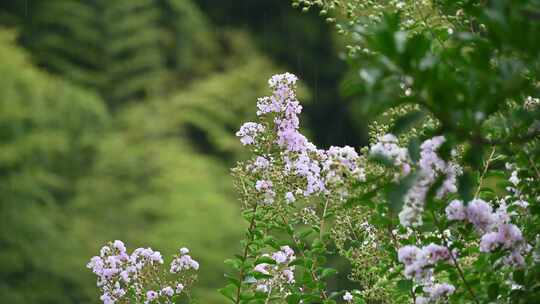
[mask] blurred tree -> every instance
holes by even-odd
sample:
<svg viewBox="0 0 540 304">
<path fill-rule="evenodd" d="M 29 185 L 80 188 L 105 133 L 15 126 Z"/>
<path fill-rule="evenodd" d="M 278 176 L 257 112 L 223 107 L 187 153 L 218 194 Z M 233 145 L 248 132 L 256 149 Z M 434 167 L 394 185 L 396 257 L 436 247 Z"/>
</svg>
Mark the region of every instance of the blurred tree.
<svg viewBox="0 0 540 304">
<path fill-rule="evenodd" d="M 189 246 L 193 256 L 201 261 L 200 280 L 197 291 L 201 303 L 223 303 L 216 290 L 222 285 L 225 268 L 223 260 L 237 252 L 243 227 L 239 219 L 240 210 L 235 201 L 228 172 L 229 165 L 218 158 L 226 155 L 228 159 L 236 159 L 240 154 L 239 144 L 234 134 L 241 121 L 256 114 L 252 111 L 253 101 L 259 96 L 267 92 L 266 80 L 275 68 L 265 59 L 254 55 L 245 65 L 216 74 L 169 98 L 153 100 L 128 107 L 119 113 L 114 132 L 109 133 L 101 143 L 97 159 L 90 175 L 79 183 L 75 208 L 79 214 L 93 214 L 91 218 L 80 222 L 76 229 L 80 239 L 94 239 L 94 253 L 98 250 L 98 245 L 110 239 L 122 239 L 132 246 L 149 245 L 160 250 L 166 255 L 170 255 L 181 246 Z"/>
<path fill-rule="evenodd" d="M 236 252 L 241 231 L 238 206 L 234 202 L 226 159 L 231 161 L 238 158 L 241 152 L 234 133 L 241 121 L 253 116 L 252 106 L 257 97 L 267 93 L 266 79 L 276 70 L 268 60 L 252 52 L 249 58 L 242 34 L 236 33 L 236 42 L 230 44 L 231 54 L 224 64 L 227 68 L 170 97 L 157 98 L 121 108 L 113 120 L 108 115 L 103 102 L 95 95 L 63 83 L 31 66 L 20 48 L 14 46 L 14 36 L 3 31 L 0 36 L 1 73 L 0 116 L 1 120 L 0 189 L 1 228 L 0 235 L 0 296 L 10 303 L 96 303 L 95 277 L 84 266 L 90 257 L 98 251 L 100 245 L 111 239 L 124 239 L 130 247 L 150 245 L 169 256 L 182 245 L 189 245 L 202 266 L 198 292 L 202 303 L 220 303 L 220 297 L 215 290 L 221 284 L 225 266 L 222 261 Z M 247 64 L 233 68 L 242 56 Z M 242 53 L 235 56 L 236 49 L 242 49 Z"/>
<path fill-rule="evenodd" d="M 169 91 L 183 85 L 179 80 L 186 80 L 205 73 L 213 67 L 217 48 L 216 39 L 209 30 L 205 18 L 189 0 L 146 0 L 112 1 L 103 0 L 81 1 L 60 0 L 35 2 L 21 1 L 2 4 L 5 15 L 10 15 L 6 23 L 20 26 L 22 44 L 30 49 L 37 63 L 53 72 L 61 74 L 67 79 L 95 90 L 114 108 L 129 100 L 140 99 Z M 194 60 L 202 55 L 207 60 Z"/>
<path fill-rule="evenodd" d="M 73 286 L 82 283 L 77 270 L 82 265 L 71 257 L 84 255 L 71 233 L 72 220 L 65 211 L 64 207 L 73 196 L 74 186 L 87 171 L 87 164 L 92 161 L 97 142 L 109 120 L 104 104 L 97 96 L 38 71 L 28 63 L 27 57 L 19 48 L 14 46 L 14 34 L 0 30 L 0 150 L 0 295 L 5 303 L 48 303 L 79 302 L 81 296 Z"/>
<path fill-rule="evenodd" d="M 291 7 L 291 1 L 261 0 L 241 0 L 229 1 L 195 0 L 214 23 L 224 26 L 242 28 L 252 33 L 255 38 L 255 42 L 258 49 L 289 70 L 297 74 L 307 85 L 311 99 L 306 108 L 307 126 L 313 135 L 313 139 L 319 146 L 342 145 L 362 146 L 366 144 L 367 137 L 365 121 L 356 115 L 352 115 L 350 109 L 352 105 L 350 100 L 340 96 L 339 87 L 342 80 L 347 71 L 347 65 L 340 55 L 342 44 L 332 25 L 326 24 L 314 9 L 306 14 L 301 14 L 299 10 Z"/>
</svg>

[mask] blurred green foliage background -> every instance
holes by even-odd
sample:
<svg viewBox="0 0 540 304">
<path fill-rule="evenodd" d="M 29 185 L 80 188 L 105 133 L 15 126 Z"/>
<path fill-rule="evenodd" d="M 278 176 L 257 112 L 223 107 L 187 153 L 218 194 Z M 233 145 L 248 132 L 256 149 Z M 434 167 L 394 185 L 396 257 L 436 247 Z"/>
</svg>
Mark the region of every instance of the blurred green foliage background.
<svg viewBox="0 0 540 304">
<path fill-rule="evenodd" d="M 275 72 L 292 71 L 304 79 L 302 96 L 306 103 L 307 129 L 316 143 L 326 147 L 332 144 L 362 145 L 365 139 L 363 125 L 353 123 L 346 100 L 339 98 L 338 85 L 345 72 L 345 65 L 339 58 L 340 41 L 318 16 L 298 13 L 287 0 L 121 0 L 47 1 L 13 0 L 0 3 L 0 297 L 3 303 L 94 303 L 98 302 L 94 276 L 84 266 L 107 240 L 122 239 L 131 247 L 150 246 L 169 256 L 181 246 L 188 246 L 202 265 L 197 292 L 201 304 L 223 303 L 215 289 L 223 285 L 224 259 L 238 252 L 238 242 L 244 227 L 227 169 L 245 153 L 233 135 L 242 122 L 254 117 L 256 97 L 267 94 L 267 79 Z"/>
</svg>

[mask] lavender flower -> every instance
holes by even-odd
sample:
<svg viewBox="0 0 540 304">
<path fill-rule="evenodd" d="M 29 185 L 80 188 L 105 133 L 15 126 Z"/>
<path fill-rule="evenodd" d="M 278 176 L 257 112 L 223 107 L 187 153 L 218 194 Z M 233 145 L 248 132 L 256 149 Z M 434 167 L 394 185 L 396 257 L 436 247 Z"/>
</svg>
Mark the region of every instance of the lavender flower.
<svg viewBox="0 0 540 304">
<path fill-rule="evenodd" d="M 467 218 L 478 230 L 484 232 L 489 231 L 494 223 L 493 212 L 492 207 L 486 202 L 480 199 L 475 199 L 469 203 L 466 210 Z"/>
<path fill-rule="evenodd" d="M 460 200 L 452 200 L 445 210 L 446 214 L 448 220 L 464 220 L 466 217 L 466 213 L 465 208 L 462 201 Z"/>
<path fill-rule="evenodd" d="M 240 140 L 243 145 L 252 145 L 256 143 L 257 142 L 257 138 L 265 129 L 263 125 L 257 123 L 251 122 L 247 122 L 242 125 L 240 129 L 236 134 L 236 136 L 240 137 Z"/>
</svg>

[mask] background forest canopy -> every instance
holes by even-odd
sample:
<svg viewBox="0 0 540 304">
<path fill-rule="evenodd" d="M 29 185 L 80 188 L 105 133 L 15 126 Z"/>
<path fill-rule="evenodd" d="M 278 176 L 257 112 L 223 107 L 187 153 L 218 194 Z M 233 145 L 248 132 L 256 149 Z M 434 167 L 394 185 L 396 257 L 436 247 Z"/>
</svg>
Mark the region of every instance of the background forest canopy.
<svg viewBox="0 0 540 304">
<path fill-rule="evenodd" d="M 60 0 L 56 1 L 4 1 L 0 6 L 0 217 L 0 296 L 7 303 L 88 303 L 96 301 L 95 277 L 83 267 L 104 241 L 123 238 L 131 247 L 146 245 L 159 248 L 167 257 L 180 246 L 188 244 L 203 266 L 196 292 L 201 303 L 222 303 L 216 288 L 222 285 L 224 269 L 223 260 L 237 251 L 242 229 L 239 208 L 232 190 L 228 167 L 245 156 L 234 134 L 241 122 L 250 119 L 256 98 L 267 93 L 266 81 L 273 73 L 289 70 L 303 77 L 301 96 L 306 104 L 307 128 L 315 142 L 323 146 L 334 144 L 359 146 L 365 143 L 364 125 L 355 122 L 345 100 L 338 99 L 338 84 L 345 72 L 344 63 L 337 58 L 341 43 L 327 24 L 315 14 L 302 15 L 286 1 L 262 0 L 224 1 L 202 0 L 91 0 L 79 1 Z"/>
</svg>

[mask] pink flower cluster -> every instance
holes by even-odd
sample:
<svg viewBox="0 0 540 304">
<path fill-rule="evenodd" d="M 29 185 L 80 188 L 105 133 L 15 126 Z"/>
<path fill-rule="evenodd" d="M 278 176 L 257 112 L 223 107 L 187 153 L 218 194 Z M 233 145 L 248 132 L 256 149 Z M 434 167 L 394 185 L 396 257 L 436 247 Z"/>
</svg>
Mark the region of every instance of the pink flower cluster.
<svg viewBox="0 0 540 304">
<path fill-rule="evenodd" d="M 255 289 L 259 292 L 268 293 L 273 290 L 280 291 L 285 291 L 286 286 L 295 282 L 294 275 L 295 266 L 289 266 L 289 263 L 295 260 L 294 251 L 288 246 L 282 246 L 279 251 L 274 252 L 271 254 L 264 254 L 263 257 L 269 257 L 273 260 L 275 264 L 263 263 L 257 264 L 252 271 L 268 276 L 255 282 L 256 286 Z"/>
<path fill-rule="evenodd" d="M 304 186 L 284 195 L 285 200 L 289 203 L 296 201 L 295 193 L 306 196 L 322 194 L 330 194 L 333 190 L 342 196 L 346 196 L 347 192 L 343 184 L 343 174 L 353 175 L 359 180 L 365 180 L 363 169 L 359 165 L 359 157 L 352 147 L 332 147 L 328 150 L 317 149 L 299 130 L 299 117 L 302 107 L 296 97 L 295 88 L 297 77 L 289 73 L 273 75 L 268 84 L 273 91 L 271 96 L 259 98 L 257 104 L 259 119 L 264 123 L 245 123 L 237 134 L 243 144 L 258 144 L 267 151 L 269 146 L 277 146 L 279 153 L 277 163 L 284 165 L 279 170 L 286 176 L 295 176 L 304 181 Z M 268 155 L 258 155 L 254 161 L 248 166 L 253 173 L 271 170 L 270 166 L 275 164 Z M 271 183 L 268 179 L 257 181 L 257 191 L 264 194 L 263 203 L 272 203 L 276 196 Z M 265 130 L 264 126 L 272 125 L 271 130 Z M 264 142 L 270 138 L 272 142 Z M 270 132 L 266 137 L 264 132 Z M 272 181 L 276 184 L 280 181 Z"/>
<path fill-rule="evenodd" d="M 435 283 L 437 284 L 432 284 L 424 287 L 423 289 L 427 296 L 418 296 L 415 301 L 415 304 L 440 303 L 440 299 L 441 300 L 446 298 L 455 292 L 455 288 L 453 285 L 446 283 L 440 283 L 442 284 Z"/>
<path fill-rule="evenodd" d="M 418 177 L 413 185 L 406 194 L 404 198 L 404 205 L 399 215 L 400 223 L 406 227 L 422 225 L 422 218 L 427 192 L 440 175 L 444 175 L 445 179 L 442 185 L 437 191 L 437 197 L 441 198 L 448 193 L 453 193 L 457 191 L 457 177 L 461 172 L 461 168 L 455 163 L 443 161 L 437 154 L 437 151 L 446 139 L 442 136 L 437 136 L 423 142 L 421 146 L 420 159 L 417 166 Z M 411 170 L 411 162 L 406 148 L 401 148 L 398 144 L 397 138 L 391 134 L 387 134 L 379 138 L 379 141 L 371 147 L 370 152 L 373 155 L 380 155 L 390 160 L 394 165 L 402 168 L 401 175 L 405 176 L 409 174 Z"/>
<path fill-rule="evenodd" d="M 381 156 L 391 161 L 397 167 L 402 167 L 405 174 L 406 174 L 410 171 L 409 158 L 408 150 L 399 146 L 397 137 L 392 134 L 386 134 L 378 138 L 378 142 L 370 147 L 370 154 Z"/>
<path fill-rule="evenodd" d="M 195 271 L 199 269 L 199 263 L 193 259 L 189 254 L 188 256 L 189 250 L 184 247 L 179 250 L 179 254 L 173 259 L 170 265 L 170 273 L 179 273 L 186 270 L 191 270 L 189 269 L 195 270 Z"/>
<path fill-rule="evenodd" d="M 408 278 L 414 279 L 417 281 L 425 281 L 431 279 L 432 273 L 432 266 L 441 261 L 450 262 L 450 251 L 445 247 L 432 243 L 422 248 L 416 247 L 418 246 L 409 245 L 402 247 L 398 250 L 398 260 L 405 265 L 404 275 Z"/>
<path fill-rule="evenodd" d="M 398 260 L 405 265 L 404 275 L 408 278 L 413 280 L 419 284 L 423 285 L 423 289 L 427 297 L 418 296 L 415 303 L 427 303 L 439 301 L 441 298 L 446 297 L 454 292 L 455 288 L 453 285 L 445 283 L 441 284 L 434 283 L 433 274 L 433 267 L 439 262 L 452 262 L 451 255 L 456 253 L 452 253 L 445 247 L 432 243 L 421 248 L 411 245 L 401 247 L 398 251 Z"/>
<path fill-rule="evenodd" d="M 262 193 L 264 198 L 263 201 L 266 204 L 270 204 L 274 202 L 275 194 L 273 190 L 273 185 L 272 181 L 268 180 L 258 180 L 256 183 L 255 187 L 258 192 Z"/>
<path fill-rule="evenodd" d="M 87 265 L 97 276 L 97 285 L 101 290 L 102 294 L 99 299 L 105 304 L 112 304 L 122 300 L 135 298 L 141 303 L 151 303 L 160 299 L 164 303 L 172 303 L 171 298 L 176 294 L 180 294 L 184 288 L 183 284 L 177 281 L 165 282 L 168 284 L 155 290 L 149 290 L 145 283 L 157 278 L 147 278 L 149 274 L 156 274 L 160 273 L 159 266 L 164 263 L 161 253 L 150 248 L 136 248 L 131 255 L 127 254 L 125 244 L 121 241 L 117 240 L 101 248 L 99 256 L 94 256 Z M 195 269 L 198 268 L 198 263 L 194 268 L 192 260 L 190 266 Z M 171 263 L 171 273 L 173 265 Z"/>
<path fill-rule="evenodd" d="M 481 252 L 491 252 L 500 248 L 511 251 L 510 253 L 504 260 L 507 264 L 517 266 L 522 266 L 525 262 L 522 254 L 528 250 L 528 246 L 524 240 L 521 230 L 515 225 L 510 223 L 510 217 L 506 210 L 506 205 L 501 205 L 495 212 L 490 204 L 480 199 L 474 199 L 465 207 L 462 201 L 458 200 L 453 200 L 445 209 L 448 220 L 465 220 L 471 223 L 480 234 L 482 234 L 479 247 Z"/>
<path fill-rule="evenodd" d="M 242 125 L 240 129 L 236 134 L 236 136 L 240 137 L 240 140 L 243 145 L 252 145 L 256 143 L 256 140 L 259 134 L 261 134 L 265 130 L 264 126 L 261 125 L 257 123 L 251 122 L 247 122 Z"/>
</svg>

